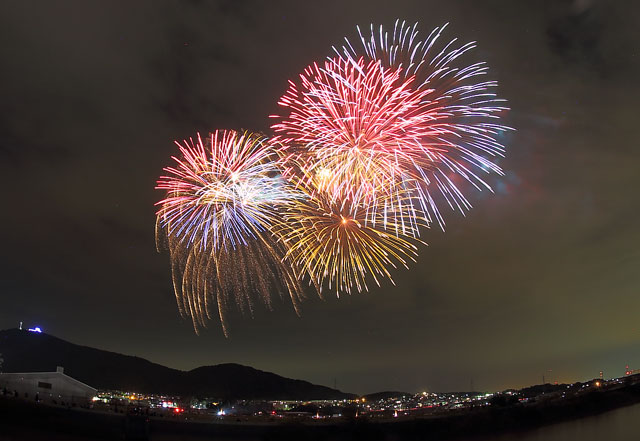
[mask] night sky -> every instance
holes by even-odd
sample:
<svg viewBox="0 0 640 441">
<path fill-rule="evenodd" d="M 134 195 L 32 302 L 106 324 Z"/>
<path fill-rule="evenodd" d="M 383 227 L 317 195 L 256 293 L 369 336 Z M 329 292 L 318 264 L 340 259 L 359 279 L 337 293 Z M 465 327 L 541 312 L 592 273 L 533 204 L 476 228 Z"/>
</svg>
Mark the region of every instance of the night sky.
<svg viewBox="0 0 640 441">
<path fill-rule="evenodd" d="M 288 376 L 359 393 L 383 390 L 468 390 L 494 390 L 549 381 L 569 381 L 623 374 L 624 364 L 640 368 L 640 228 L 640 164 L 638 104 L 640 97 L 640 8 L 636 2 L 592 1 L 228 1 L 208 2 L 3 2 L 0 8 L 0 170 L 2 197 L 0 224 L 0 330 L 17 326 L 20 321 L 72 342 L 138 356 L 175 368 L 191 369 L 201 365 L 235 362 Z M 176 150 L 173 141 L 218 128 L 270 132 L 268 115 L 278 112 L 277 102 L 288 82 L 313 61 L 322 61 L 345 36 L 356 37 L 355 24 L 367 27 L 372 22 L 392 26 L 397 17 L 418 22 L 423 36 L 436 26 L 450 22 L 444 37 L 479 42 L 467 61 L 486 60 L 512 110 L 504 122 L 518 130 L 504 138 L 508 151 L 501 164 L 507 176 L 490 180 L 497 193 L 471 193 L 472 211 L 466 216 L 447 212 L 447 232 L 432 228 L 422 238 L 429 243 L 410 270 L 394 271 L 395 287 L 389 281 L 365 294 L 305 302 L 301 319 L 285 301 L 270 312 L 258 308 L 255 319 L 232 314 L 230 339 L 225 339 L 216 320 L 198 337 L 189 322 L 178 315 L 170 277 L 168 254 L 157 254 L 154 240 L 155 202 L 163 196 L 153 186 Z"/>
</svg>

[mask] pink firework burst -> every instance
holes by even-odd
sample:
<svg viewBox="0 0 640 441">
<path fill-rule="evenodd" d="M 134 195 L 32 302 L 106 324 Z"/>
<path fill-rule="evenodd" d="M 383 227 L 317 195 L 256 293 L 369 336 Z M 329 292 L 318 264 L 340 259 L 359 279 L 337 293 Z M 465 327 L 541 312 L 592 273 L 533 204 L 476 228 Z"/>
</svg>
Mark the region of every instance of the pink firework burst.
<svg viewBox="0 0 640 441">
<path fill-rule="evenodd" d="M 497 82 L 475 80 L 488 72 L 485 63 L 461 65 L 458 59 L 475 45 L 471 43 L 456 47 L 455 39 L 438 50 L 436 44 L 443 28 L 437 28 L 424 40 L 418 39 L 416 28 L 397 23 L 392 34 L 373 28 L 366 39 L 360 31 L 361 50 L 355 50 L 350 41 L 320 68 L 316 63 L 303 72 L 298 83 L 292 82 L 279 104 L 289 111 L 273 127 L 286 150 L 285 158 L 294 159 L 313 172 L 326 175 L 326 188 L 336 199 L 345 198 L 367 202 L 380 196 L 374 192 L 385 188 L 411 190 L 411 217 L 399 219 L 402 224 L 414 228 L 421 223 L 436 221 L 444 228 L 444 222 L 437 201 L 442 199 L 452 208 L 464 212 L 471 207 L 459 183 L 466 182 L 477 189 L 492 189 L 482 175 L 503 173 L 496 161 L 505 151 L 498 137 L 509 128 L 495 121 L 507 109 L 493 91 Z M 391 210 L 390 215 L 398 219 Z"/>
</svg>

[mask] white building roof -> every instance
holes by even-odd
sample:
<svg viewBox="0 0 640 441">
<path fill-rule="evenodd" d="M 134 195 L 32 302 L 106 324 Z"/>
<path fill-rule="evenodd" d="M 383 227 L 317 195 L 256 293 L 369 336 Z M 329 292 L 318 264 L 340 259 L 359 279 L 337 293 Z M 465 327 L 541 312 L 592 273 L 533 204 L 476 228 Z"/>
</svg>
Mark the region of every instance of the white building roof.
<svg viewBox="0 0 640 441">
<path fill-rule="evenodd" d="M 14 373 L 0 373 L 0 379 L 17 379 L 21 378 L 36 379 L 45 379 L 58 378 L 76 385 L 82 388 L 88 389 L 95 392 L 98 390 L 90 386 L 63 373 L 63 372 L 58 371 L 56 372 L 36 372 Z"/>
</svg>

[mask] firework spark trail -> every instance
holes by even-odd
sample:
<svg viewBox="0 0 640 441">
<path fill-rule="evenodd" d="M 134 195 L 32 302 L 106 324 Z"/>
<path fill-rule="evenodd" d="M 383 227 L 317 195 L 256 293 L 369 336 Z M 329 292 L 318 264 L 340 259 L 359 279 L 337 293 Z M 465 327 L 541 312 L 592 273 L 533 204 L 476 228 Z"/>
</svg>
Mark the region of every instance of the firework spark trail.
<svg viewBox="0 0 640 441">
<path fill-rule="evenodd" d="M 400 265 L 408 268 L 408 261 L 414 261 L 417 254 L 417 244 L 422 242 L 416 238 L 413 230 L 403 233 L 402 228 L 386 218 L 389 214 L 392 202 L 380 197 L 366 202 L 348 197 L 338 200 L 328 191 L 322 187 L 323 183 L 322 177 L 302 174 L 293 178 L 297 188 L 305 195 L 289 206 L 279 227 L 279 234 L 287 249 L 285 260 L 298 270 L 298 278 L 308 277 L 320 294 L 324 285 L 335 292 L 339 298 L 341 292 L 351 293 L 354 287 L 359 292 L 368 289 L 366 278 L 370 275 L 378 286 L 382 277 L 389 278 L 393 284 L 390 268 Z M 388 191 L 386 195 L 400 195 L 402 191 Z M 410 204 L 406 203 L 402 206 L 409 210 Z"/>
<path fill-rule="evenodd" d="M 427 212 L 435 217 L 443 228 L 444 222 L 429 187 L 433 184 L 450 207 L 463 213 L 472 206 L 454 182 L 456 174 L 478 190 L 492 188 L 480 175 L 492 173 L 504 175 L 495 159 L 503 156 L 505 149 L 498 139 L 502 133 L 512 129 L 496 122 L 507 109 L 506 100 L 498 98 L 493 90 L 498 86 L 496 81 L 479 81 L 489 73 L 485 61 L 468 65 L 461 63 L 460 57 L 477 46 L 474 42 L 458 45 L 455 38 L 440 46 L 438 42 L 447 25 L 437 27 L 422 41 L 418 36 L 417 23 L 412 25 L 396 20 L 392 34 L 379 27 L 370 26 L 369 32 L 364 33 L 358 28 L 361 50 L 356 50 L 346 37 L 341 51 L 333 49 L 338 56 L 354 62 L 362 56 L 366 59 L 379 60 L 383 66 L 397 69 L 403 78 L 414 78 L 418 89 L 429 92 L 425 103 L 425 111 L 433 112 L 437 117 L 434 124 L 437 134 L 420 140 L 424 150 L 435 147 L 434 160 L 440 166 L 420 171 L 424 176 L 424 185 L 419 190 Z"/>
<path fill-rule="evenodd" d="M 179 166 L 164 169 L 171 176 L 161 176 L 156 189 L 167 190 L 167 197 L 159 203 L 162 224 L 169 229 L 169 233 L 187 240 L 190 245 L 203 247 L 210 246 L 215 249 L 242 244 L 246 245 L 247 237 L 256 238 L 256 234 L 267 230 L 274 206 L 288 203 L 292 197 L 289 188 L 281 178 L 273 160 L 273 155 L 263 139 L 246 134 L 240 135 L 231 131 L 221 133 L 217 131 L 210 138 L 211 150 L 206 150 L 203 142 L 199 135 L 196 142 L 191 139 L 182 145 L 176 142 L 182 154 L 182 159 L 173 157 Z"/>
<path fill-rule="evenodd" d="M 170 255 L 175 295 L 181 315 L 191 317 L 196 333 L 205 326 L 216 309 L 226 336 L 229 332 L 224 313 L 232 306 L 252 315 L 256 298 L 270 308 L 273 295 L 285 290 L 297 311 L 303 291 L 293 269 L 281 262 L 286 252 L 283 243 L 278 241 L 272 230 L 280 215 L 280 209 L 300 197 L 282 177 L 274 154 L 264 138 L 247 133 L 241 134 L 231 131 L 215 131 L 205 143 L 200 136 L 178 145 L 182 158 L 173 157 L 178 166 L 165 168 L 166 175 L 159 178 L 157 189 L 166 191 L 166 197 L 158 203 L 156 234 L 159 249 L 166 247 Z"/>
<path fill-rule="evenodd" d="M 391 35 L 380 28 L 371 27 L 371 35 L 365 36 L 359 29 L 361 48 L 356 50 L 348 39 L 340 50 L 334 48 L 337 57 L 328 59 L 322 68 L 315 64 L 309 67 L 301 74 L 299 84 L 291 81 L 289 89 L 278 103 L 290 112 L 272 126 L 284 145 L 301 145 L 310 152 L 309 161 L 333 159 L 335 175 L 334 193 L 341 197 L 346 192 L 369 192 L 378 186 L 375 180 L 402 182 L 402 186 L 413 188 L 415 206 L 413 212 L 422 214 L 430 223 L 436 221 L 444 228 L 445 221 L 438 207 L 436 192 L 452 208 L 463 213 L 472 207 L 457 182 L 461 179 L 479 190 L 491 188 L 481 175 L 492 173 L 501 175 L 502 171 L 495 161 L 503 155 L 504 148 L 497 139 L 508 127 L 495 123 L 501 112 L 508 110 L 492 90 L 498 84 L 494 81 L 477 82 L 475 78 L 487 74 L 488 67 L 483 63 L 461 65 L 459 58 L 476 45 L 472 42 L 457 47 L 454 40 L 439 49 L 437 42 L 444 28 L 437 28 L 424 40 L 419 39 L 416 27 L 397 22 Z M 373 167 L 366 162 L 372 159 L 379 167 Z"/>
<path fill-rule="evenodd" d="M 255 135 L 221 131 L 213 133 L 207 147 L 200 138 L 178 144 L 182 155 L 159 181 L 157 188 L 166 191 L 166 198 L 158 203 L 157 242 L 169 249 L 176 298 L 182 315 L 191 317 L 197 332 L 217 310 L 226 336 L 229 329 L 223 312 L 234 306 L 252 315 L 256 297 L 270 307 L 274 286 L 287 292 L 297 310 L 302 294 L 301 281 L 307 279 L 320 294 L 324 285 L 338 294 L 366 290 L 369 277 L 378 285 L 383 277 L 392 280 L 391 268 L 407 265 L 416 258 L 421 229 L 435 223 L 445 227 L 441 204 L 463 214 L 472 207 L 465 194 L 470 188 L 492 191 L 486 176 L 504 174 L 498 163 L 505 150 L 499 139 L 509 128 L 498 121 L 507 108 L 494 92 L 498 82 L 481 79 L 489 73 L 485 63 L 463 64 L 462 57 L 476 44 L 439 43 L 445 26 L 437 28 L 423 40 L 418 37 L 417 26 L 396 22 L 392 33 L 372 25 L 369 34 L 358 29 L 359 43 L 354 46 L 349 40 L 323 63 L 309 66 L 278 101 L 284 112 L 272 126 L 276 134 L 270 141 Z"/>
<path fill-rule="evenodd" d="M 381 190 L 380 197 L 388 198 L 388 188 L 402 189 L 413 186 L 419 177 L 401 163 L 421 163 L 425 169 L 429 166 L 422 152 L 415 148 L 415 138 L 428 135 L 425 131 L 430 115 L 420 113 L 421 102 L 426 92 L 410 91 L 412 80 L 401 81 L 399 73 L 381 67 L 379 62 L 372 61 L 365 65 L 363 61 L 351 63 L 345 59 L 327 61 L 322 69 L 316 65 L 307 69 L 301 77 L 302 83 L 300 89 L 293 83 L 279 103 L 291 109 L 290 116 L 272 127 L 280 134 L 273 139 L 284 146 L 289 159 L 302 164 L 308 176 L 321 175 L 324 179 L 323 189 L 336 201 L 346 198 L 373 203 Z M 415 228 L 415 219 L 396 217 L 392 221 Z M 390 182 L 402 184 L 388 186 Z M 398 214 L 405 214 L 401 209 Z"/>
</svg>

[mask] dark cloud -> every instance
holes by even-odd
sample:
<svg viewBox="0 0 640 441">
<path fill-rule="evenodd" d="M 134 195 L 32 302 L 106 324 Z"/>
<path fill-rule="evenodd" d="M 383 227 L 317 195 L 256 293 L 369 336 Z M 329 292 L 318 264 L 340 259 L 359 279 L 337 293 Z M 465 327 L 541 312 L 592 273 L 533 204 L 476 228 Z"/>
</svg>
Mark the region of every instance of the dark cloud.
<svg viewBox="0 0 640 441">
<path fill-rule="evenodd" d="M 238 362 L 296 377 L 361 392 L 383 389 L 465 389 L 473 378 L 476 387 L 489 389 L 534 383 L 546 369 L 554 369 L 560 381 L 592 377 L 601 369 L 613 373 L 627 363 L 636 364 L 640 335 L 636 324 L 640 232 L 635 227 L 640 207 L 635 191 L 640 185 L 636 128 L 639 66 L 636 30 L 638 7 L 632 3 L 595 1 L 539 2 L 362 1 L 338 2 L 259 1 L 94 3 L 80 2 L 13 2 L 0 6 L 0 184 L 3 188 L 1 225 L 0 328 L 11 327 L 21 319 L 75 342 L 138 355 L 179 368 L 222 362 Z M 423 32 L 449 21 L 447 36 L 479 42 L 469 61 L 486 60 L 512 110 L 505 122 L 518 129 L 505 138 L 509 153 L 502 163 L 507 175 L 491 182 L 496 192 L 472 194 L 473 209 L 465 218 L 447 212 L 447 233 L 432 228 L 412 270 L 395 270 L 396 287 L 387 281 L 369 293 L 344 298 L 308 299 L 299 319 L 286 302 L 276 304 L 273 312 L 258 310 L 254 319 L 231 315 L 233 338 L 225 340 L 214 321 L 201 337 L 194 336 L 189 322 L 177 316 L 167 256 L 154 251 L 155 180 L 176 150 L 173 141 L 218 128 L 269 130 L 268 115 L 278 112 L 276 102 L 292 78 L 311 62 L 324 59 L 345 35 L 355 37 L 354 24 L 392 23 L 398 17 L 419 21 Z"/>
<path fill-rule="evenodd" d="M 616 76 L 620 74 L 625 75 L 624 69 L 629 69 L 633 64 L 628 59 L 635 49 L 635 40 L 623 30 L 628 25 L 630 30 L 632 25 L 629 18 L 635 15 L 633 9 L 626 7 L 620 2 L 599 2 L 583 0 L 570 1 L 553 3 L 550 9 L 550 18 L 547 30 L 549 45 L 552 51 L 568 65 L 573 65 L 587 71 L 591 71 L 601 76 Z"/>
</svg>

